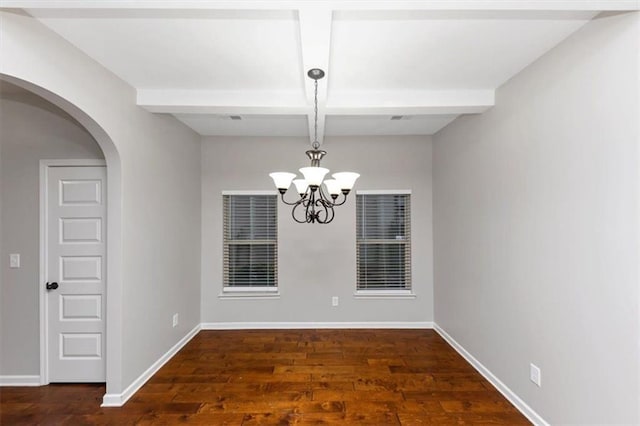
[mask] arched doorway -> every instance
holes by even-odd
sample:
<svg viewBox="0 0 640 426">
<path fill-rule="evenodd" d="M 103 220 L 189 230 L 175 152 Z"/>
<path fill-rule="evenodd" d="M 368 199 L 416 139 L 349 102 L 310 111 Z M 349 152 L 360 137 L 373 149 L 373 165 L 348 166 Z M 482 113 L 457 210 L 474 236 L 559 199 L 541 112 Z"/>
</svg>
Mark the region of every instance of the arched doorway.
<svg viewBox="0 0 640 426">
<path fill-rule="evenodd" d="M 120 309 L 122 289 L 121 276 L 122 259 L 121 212 L 121 177 L 120 156 L 111 138 L 95 120 L 79 108 L 59 95 L 53 92 L 28 81 L 10 75 L 0 74 L 0 79 L 22 88 L 44 99 L 62 110 L 83 126 L 99 145 L 104 155 L 107 168 L 107 212 L 106 249 L 107 253 L 105 266 L 106 276 L 106 346 L 105 350 L 107 394 L 111 389 L 120 393 L 121 381 L 121 326 Z M 41 345 L 40 370 L 41 384 L 45 384 L 46 378 L 46 360 L 44 348 L 43 333 L 41 332 L 40 347 Z M 45 318 L 40 318 L 40 327 L 42 331 Z"/>
</svg>

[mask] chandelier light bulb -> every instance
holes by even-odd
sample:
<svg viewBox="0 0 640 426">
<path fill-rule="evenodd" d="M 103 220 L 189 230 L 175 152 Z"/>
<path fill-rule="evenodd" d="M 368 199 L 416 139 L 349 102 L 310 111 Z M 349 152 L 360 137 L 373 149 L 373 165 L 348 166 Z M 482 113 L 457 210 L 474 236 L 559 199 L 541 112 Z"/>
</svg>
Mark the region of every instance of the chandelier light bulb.
<svg viewBox="0 0 640 426">
<path fill-rule="evenodd" d="M 274 172 L 269 174 L 269 175 L 273 180 L 276 187 L 280 190 L 287 190 L 290 186 L 292 181 L 296 176 L 295 174 L 287 172 Z"/>
<path fill-rule="evenodd" d="M 296 187 L 298 193 L 302 196 L 307 192 L 308 184 L 306 180 L 304 179 L 295 179 L 294 178 L 293 183 Z"/>
<path fill-rule="evenodd" d="M 321 185 L 325 175 L 330 171 L 328 169 L 321 167 L 317 167 L 314 166 L 310 167 L 303 167 L 298 170 L 303 174 L 305 179 L 309 186 L 314 187 L 318 187 Z"/>
<path fill-rule="evenodd" d="M 326 187 L 329 194 L 333 196 L 333 195 L 337 196 L 341 194 L 341 189 L 340 185 L 338 181 L 334 179 L 327 179 L 322 183 L 324 183 Z"/>
<path fill-rule="evenodd" d="M 337 180 L 342 190 L 350 191 L 353 187 L 355 185 L 355 181 L 359 178 L 360 174 L 352 172 L 339 172 L 332 175 L 335 180 Z"/>
</svg>

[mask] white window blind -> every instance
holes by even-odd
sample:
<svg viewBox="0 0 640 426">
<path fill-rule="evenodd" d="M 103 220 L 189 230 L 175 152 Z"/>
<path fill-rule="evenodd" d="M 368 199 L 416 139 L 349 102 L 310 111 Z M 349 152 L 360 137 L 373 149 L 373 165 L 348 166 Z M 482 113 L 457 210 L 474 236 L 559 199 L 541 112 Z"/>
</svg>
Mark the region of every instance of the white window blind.
<svg viewBox="0 0 640 426">
<path fill-rule="evenodd" d="M 225 287 L 250 287 L 277 287 L 277 197 L 273 195 L 223 195 L 224 223 L 223 275 Z"/>
<path fill-rule="evenodd" d="M 409 290 L 411 286 L 410 200 L 410 194 L 358 194 L 356 198 L 357 221 L 357 290 Z"/>
</svg>

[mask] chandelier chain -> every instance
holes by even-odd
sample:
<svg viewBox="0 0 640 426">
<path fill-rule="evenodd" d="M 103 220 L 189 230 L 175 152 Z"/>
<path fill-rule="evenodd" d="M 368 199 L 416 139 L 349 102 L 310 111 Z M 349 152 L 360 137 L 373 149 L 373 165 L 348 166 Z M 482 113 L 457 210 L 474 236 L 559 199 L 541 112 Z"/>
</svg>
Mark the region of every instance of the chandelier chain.
<svg viewBox="0 0 640 426">
<path fill-rule="evenodd" d="M 318 81 L 314 80 L 315 91 L 314 92 L 314 141 L 312 145 L 314 149 L 318 149 L 319 148 L 319 144 L 317 136 L 318 130 Z"/>
</svg>

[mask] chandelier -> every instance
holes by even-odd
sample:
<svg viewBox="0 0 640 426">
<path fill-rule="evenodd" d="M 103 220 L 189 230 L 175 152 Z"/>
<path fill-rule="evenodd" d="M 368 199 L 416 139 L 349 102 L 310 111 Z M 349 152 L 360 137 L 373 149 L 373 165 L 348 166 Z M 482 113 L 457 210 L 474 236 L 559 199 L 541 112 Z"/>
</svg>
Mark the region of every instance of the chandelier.
<svg viewBox="0 0 640 426">
<path fill-rule="evenodd" d="M 314 80 L 315 93 L 314 98 L 314 138 L 311 150 L 307 150 L 306 154 L 311 161 L 311 166 L 298 169 L 303 175 L 303 179 L 296 179 L 295 173 L 283 172 L 275 172 L 268 174 L 273 180 L 281 196 L 282 201 L 286 204 L 292 206 L 292 218 L 299 223 L 313 223 L 328 224 L 335 218 L 334 207 L 342 205 L 346 202 L 347 196 L 353 187 L 360 174 L 351 172 L 342 172 L 332 174 L 333 179 L 324 179 L 329 170 L 320 166 L 320 162 L 327 152 L 319 149 L 320 145 L 317 138 L 318 122 L 318 80 L 323 78 L 325 74 L 323 70 L 315 68 L 308 71 L 307 76 Z M 285 194 L 293 182 L 300 198 L 296 201 L 288 202 L 285 198 Z M 322 188 L 323 183 L 327 192 Z M 341 193 L 343 198 L 339 200 Z"/>
</svg>

